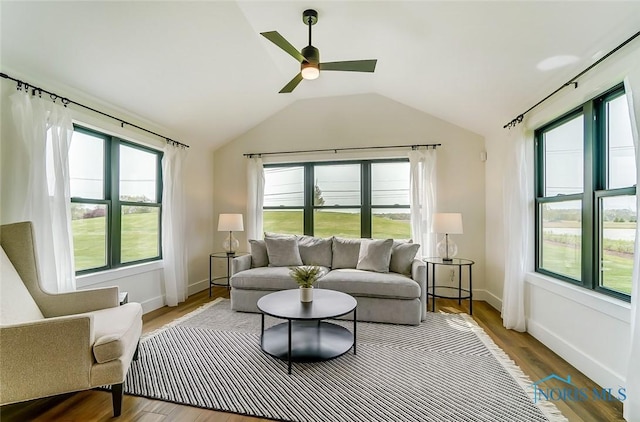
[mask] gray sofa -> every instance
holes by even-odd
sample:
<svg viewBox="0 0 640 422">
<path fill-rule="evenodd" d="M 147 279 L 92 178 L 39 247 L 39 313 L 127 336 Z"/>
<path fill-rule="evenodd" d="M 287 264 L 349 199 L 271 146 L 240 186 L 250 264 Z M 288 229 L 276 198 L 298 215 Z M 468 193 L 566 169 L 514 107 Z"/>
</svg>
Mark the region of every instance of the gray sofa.
<svg viewBox="0 0 640 422">
<path fill-rule="evenodd" d="M 415 256 L 420 245 L 392 240 L 346 239 L 335 237 L 324 239 L 307 236 L 267 236 L 262 240 L 250 240 L 251 254 L 234 258 L 232 263 L 231 292 L 231 308 L 237 311 L 259 312 L 256 305 L 260 297 L 275 291 L 298 288 L 297 284 L 289 275 L 289 267 L 299 265 L 317 265 L 323 268 L 323 274 L 316 283 L 314 287 L 341 291 L 355 297 L 358 303 L 357 314 L 358 320 L 365 321 L 413 325 L 418 325 L 426 316 L 426 279 L 425 264 Z"/>
</svg>

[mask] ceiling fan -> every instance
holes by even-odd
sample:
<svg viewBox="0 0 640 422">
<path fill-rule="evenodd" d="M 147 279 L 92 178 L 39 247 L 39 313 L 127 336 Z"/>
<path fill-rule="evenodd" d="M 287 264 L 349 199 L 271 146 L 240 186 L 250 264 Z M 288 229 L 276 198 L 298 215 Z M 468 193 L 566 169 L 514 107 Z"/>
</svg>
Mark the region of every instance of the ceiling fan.
<svg viewBox="0 0 640 422">
<path fill-rule="evenodd" d="M 291 93 L 304 78 L 310 80 L 318 78 L 320 71 L 341 71 L 364 72 L 374 72 L 377 61 L 376 59 L 368 60 L 344 61 L 320 63 L 319 50 L 311 44 L 312 25 L 316 24 L 318 19 L 318 14 L 316 10 L 308 9 L 303 12 L 303 22 L 308 26 L 309 42 L 308 46 L 304 47 L 300 52 L 280 34 L 276 31 L 264 32 L 260 34 L 262 35 L 300 62 L 300 72 L 278 92 L 280 93 Z"/>
</svg>

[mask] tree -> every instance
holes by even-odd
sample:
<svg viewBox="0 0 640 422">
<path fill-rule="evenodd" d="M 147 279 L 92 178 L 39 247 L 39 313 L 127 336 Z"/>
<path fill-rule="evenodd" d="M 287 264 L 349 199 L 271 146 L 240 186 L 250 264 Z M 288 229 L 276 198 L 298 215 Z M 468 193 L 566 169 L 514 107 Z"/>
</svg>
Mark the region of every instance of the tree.
<svg viewBox="0 0 640 422">
<path fill-rule="evenodd" d="M 322 192 L 317 183 L 314 187 L 314 206 L 321 206 L 325 204 L 325 200 L 322 196 Z"/>
</svg>

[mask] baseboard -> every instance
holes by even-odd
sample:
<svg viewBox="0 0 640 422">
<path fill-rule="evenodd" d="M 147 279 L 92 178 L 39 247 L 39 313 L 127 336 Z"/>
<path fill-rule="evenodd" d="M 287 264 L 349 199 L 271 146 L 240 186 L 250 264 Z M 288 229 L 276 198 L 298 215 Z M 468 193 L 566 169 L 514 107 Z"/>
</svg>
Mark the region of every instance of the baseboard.
<svg viewBox="0 0 640 422">
<path fill-rule="evenodd" d="M 546 327 L 530 319 L 527 319 L 527 332 L 588 377 L 604 388 L 611 387 L 625 386 L 624 377 L 602 364 L 554 333 Z M 557 374 L 565 376 L 568 374 Z"/>
<path fill-rule="evenodd" d="M 494 308 L 500 312 L 502 308 L 502 300 L 491 292 L 487 290 L 481 289 L 474 289 L 473 294 L 474 296 L 474 300 L 479 300 L 484 301 L 491 305 Z"/>
<path fill-rule="evenodd" d="M 188 285 L 188 295 L 190 296 L 201 291 L 208 289 L 209 286 L 207 278 L 202 280 Z"/>
<path fill-rule="evenodd" d="M 165 304 L 165 300 L 164 296 L 159 296 L 146 300 L 142 302 L 141 303 L 143 310 L 143 314 L 145 314 L 154 310 L 161 308 L 166 305 Z"/>
</svg>

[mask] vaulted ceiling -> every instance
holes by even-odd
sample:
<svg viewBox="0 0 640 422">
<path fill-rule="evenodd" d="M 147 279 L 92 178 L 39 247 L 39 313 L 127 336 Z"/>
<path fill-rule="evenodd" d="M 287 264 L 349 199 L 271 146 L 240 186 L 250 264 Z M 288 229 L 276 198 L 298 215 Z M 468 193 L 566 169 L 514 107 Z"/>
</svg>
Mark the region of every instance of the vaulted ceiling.
<svg viewBox="0 0 640 422">
<path fill-rule="evenodd" d="M 377 93 L 486 136 L 503 125 L 640 29 L 640 2 L 602 1 L 598 2 L 396 1 L 327 1 L 95 2 L 0 2 L 1 28 L 1 69 L 43 83 L 49 81 L 81 92 L 156 123 L 183 142 L 214 148 L 229 141 L 298 99 L 370 93 Z M 258 33 L 275 29 L 299 49 L 307 45 L 307 31 L 300 14 L 309 7 L 318 10 L 319 21 L 313 28 L 313 44 L 320 49 L 322 61 L 333 61 L 378 58 L 376 73 L 324 72 L 316 81 L 303 81 L 291 95 L 277 93 L 299 70 L 298 63 Z"/>
</svg>

